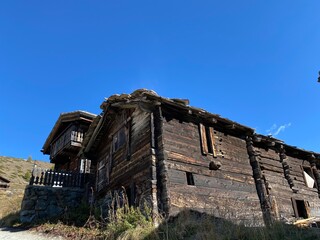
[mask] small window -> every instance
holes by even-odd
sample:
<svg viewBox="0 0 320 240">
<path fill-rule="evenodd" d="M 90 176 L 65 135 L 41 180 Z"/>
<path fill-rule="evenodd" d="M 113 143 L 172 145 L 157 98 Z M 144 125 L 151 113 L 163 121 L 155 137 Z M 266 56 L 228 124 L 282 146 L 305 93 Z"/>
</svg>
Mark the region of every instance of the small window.
<svg viewBox="0 0 320 240">
<path fill-rule="evenodd" d="M 192 173 L 188 172 L 186 172 L 187 184 L 190 185 L 195 185 L 194 182 L 194 178 Z"/>
<path fill-rule="evenodd" d="M 214 130 L 212 127 L 204 126 L 204 125 L 200 123 L 199 125 L 200 129 L 201 144 L 202 152 L 205 155 L 211 155 L 215 157 L 216 157 L 215 142 L 214 134 Z"/>
<path fill-rule="evenodd" d="M 126 134 L 125 127 L 122 127 L 120 130 L 113 135 L 113 152 L 115 152 L 121 147 L 125 144 L 126 140 Z"/>
<path fill-rule="evenodd" d="M 300 200 L 292 198 L 292 202 L 295 215 L 296 218 L 305 218 L 305 219 L 309 217 L 308 214 L 308 208 L 307 203 L 309 203 L 303 200 Z"/>
<path fill-rule="evenodd" d="M 312 188 L 317 188 L 317 187 L 314 175 L 313 174 L 311 167 L 307 167 L 303 166 L 303 173 L 305 182 L 307 186 L 307 187 Z"/>
</svg>

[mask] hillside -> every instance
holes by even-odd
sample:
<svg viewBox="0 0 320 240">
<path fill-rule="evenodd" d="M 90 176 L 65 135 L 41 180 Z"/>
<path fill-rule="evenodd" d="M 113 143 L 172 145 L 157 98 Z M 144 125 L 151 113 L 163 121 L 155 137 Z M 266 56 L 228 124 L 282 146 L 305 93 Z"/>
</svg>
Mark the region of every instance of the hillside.
<svg viewBox="0 0 320 240">
<path fill-rule="evenodd" d="M 29 181 L 31 174 L 32 169 L 35 163 L 36 163 L 38 167 L 49 169 L 53 167 L 51 163 L 34 160 L 29 159 L 28 161 L 20 158 L 8 157 L 0 156 L 0 176 L 10 180 L 10 188 L 0 190 L 0 225 L 3 218 L 10 213 L 20 210 L 21 201 L 23 197 L 24 190 Z"/>
</svg>

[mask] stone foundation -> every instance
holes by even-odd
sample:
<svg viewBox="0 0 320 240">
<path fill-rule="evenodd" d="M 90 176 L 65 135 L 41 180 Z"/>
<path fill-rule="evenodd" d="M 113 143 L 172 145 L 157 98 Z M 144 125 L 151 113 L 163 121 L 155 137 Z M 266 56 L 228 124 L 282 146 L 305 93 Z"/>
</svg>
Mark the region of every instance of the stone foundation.
<svg viewBox="0 0 320 240">
<path fill-rule="evenodd" d="M 60 188 L 40 186 L 32 186 L 28 185 L 25 190 L 25 194 L 22 202 L 20 214 L 20 219 L 22 223 L 29 223 L 37 221 L 44 220 L 61 216 L 67 210 L 77 207 L 81 202 L 85 194 L 85 190 L 77 188 Z"/>
</svg>

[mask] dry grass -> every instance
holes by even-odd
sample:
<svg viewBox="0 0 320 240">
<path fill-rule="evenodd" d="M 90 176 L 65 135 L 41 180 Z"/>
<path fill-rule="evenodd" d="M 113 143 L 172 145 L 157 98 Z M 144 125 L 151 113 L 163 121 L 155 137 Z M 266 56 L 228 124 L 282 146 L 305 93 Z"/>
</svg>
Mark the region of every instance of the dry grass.
<svg viewBox="0 0 320 240">
<path fill-rule="evenodd" d="M 39 167 L 46 168 L 52 168 L 52 164 L 46 162 L 36 161 L 27 161 L 22 159 L 9 157 L 0 156 L 0 175 L 11 181 L 10 182 L 10 188 L 6 189 L 0 189 L 0 225 L 12 226 L 14 224 L 18 222 L 20 208 L 24 193 L 25 188 L 28 183 L 30 174 L 35 162 Z"/>
<path fill-rule="evenodd" d="M 59 235 L 69 239 L 93 239 L 138 240 L 142 239 L 147 240 L 311 240 L 320 239 L 320 234 L 318 229 L 303 229 L 277 222 L 271 228 L 262 227 L 258 228 L 248 227 L 241 225 L 236 225 L 228 221 L 221 219 L 217 219 L 211 216 L 195 214 L 189 211 L 184 211 L 176 218 L 163 222 L 159 227 L 155 227 L 150 220 L 152 218 L 147 218 L 139 211 L 132 209 L 128 212 L 123 208 L 117 210 L 115 215 L 118 219 L 105 226 L 101 223 L 100 227 L 93 228 L 69 226 L 61 222 L 54 224 L 46 223 L 36 227 L 37 230 L 52 235 Z"/>
<path fill-rule="evenodd" d="M 116 198 L 112 203 L 109 209 L 109 217 L 106 219 L 99 218 L 99 211 L 91 211 L 96 212 L 96 216 L 90 215 L 89 207 L 84 205 L 72 212 L 64 216 L 60 222 L 56 223 L 46 223 L 36 227 L 37 230 L 46 233 L 64 236 L 67 239 L 106 239 L 129 240 L 195 240 L 287 240 L 309 240 L 320 239 L 320 233 L 318 229 L 304 229 L 278 222 L 274 223 L 273 227 L 249 227 L 239 224 L 235 224 L 228 220 L 197 212 L 185 209 L 176 216 L 166 220 L 157 216 L 156 220 L 162 223 L 157 227 L 154 226 L 151 214 L 151 209 L 146 206 L 142 207 L 142 211 L 138 208 L 130 207 L 126 204 L 119 208 L 114 207 L 120 205 Z M 74 224 L 79 223 L 78 219 L 82 219 L 82 227 L 75 227 Z M 90 225 L 85 219 L 90 219 Z M 71 226 L 66 224 L 72 224 Z"/>
</svg>

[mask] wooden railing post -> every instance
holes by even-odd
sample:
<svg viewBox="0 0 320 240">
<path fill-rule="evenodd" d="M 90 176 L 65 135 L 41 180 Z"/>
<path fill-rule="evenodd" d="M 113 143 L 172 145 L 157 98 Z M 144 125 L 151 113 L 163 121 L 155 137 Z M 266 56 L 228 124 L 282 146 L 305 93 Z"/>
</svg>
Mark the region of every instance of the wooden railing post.
<svg viewBox="0 0 320 240">
<path fill-rule="evenodd" d="M 34 181 L 34 175 L 32 170 L 32 174 L 29 182 L 29 185 L 33 185 Z"/>
<path fill-rule="evenodd" d="M 41 169 L 41 173 L 40 180 L 39 184 L 42 185 L 44 180 L 44 171 L 45 170 Z"/>
</svg>

